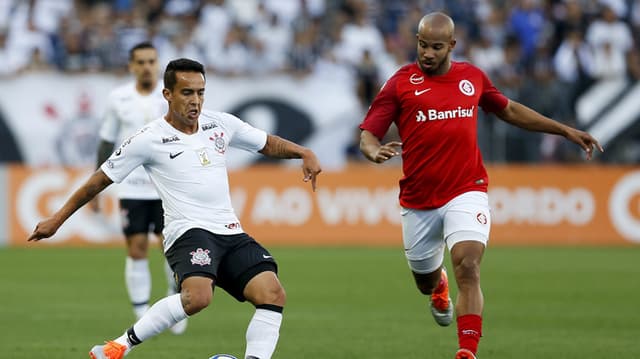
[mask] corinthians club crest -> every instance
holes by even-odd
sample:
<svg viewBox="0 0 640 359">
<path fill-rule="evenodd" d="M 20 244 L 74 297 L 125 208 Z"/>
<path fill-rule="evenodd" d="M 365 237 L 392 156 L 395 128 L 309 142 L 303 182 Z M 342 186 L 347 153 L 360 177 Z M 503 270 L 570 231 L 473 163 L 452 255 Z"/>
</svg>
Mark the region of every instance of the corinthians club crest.
<svg viewBox="0 0 640 359">
<path fill-rule="evenodd" d="M 224 138 L 224 134 L 222 131 L 219 135 L 217 132 L 214 132 L 213 136 L 208 138 L 214 142 L 214 146 L 216 151 L 221 154 L 224 154 L 226 150 L 226 142 Z"/>
<path fill-rule="evenodd" d="M 203 266 L 212 264 L 211 263 L 211 259 L 209 255 L 210 251 L 210 250 L 206 249 L 198 248 L 196 249 L 198 250 L 190 252 L 191 258 L 191 263 L 194 265 L 198 265 Z"/>
</svg>

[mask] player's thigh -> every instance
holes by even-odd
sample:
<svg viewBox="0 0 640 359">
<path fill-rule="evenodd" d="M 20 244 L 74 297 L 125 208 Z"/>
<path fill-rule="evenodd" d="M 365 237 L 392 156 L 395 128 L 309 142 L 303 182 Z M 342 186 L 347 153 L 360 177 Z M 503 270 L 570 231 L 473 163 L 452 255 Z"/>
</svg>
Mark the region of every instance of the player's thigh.
<svg viewBox="0 0 640 359">
<path fill-rule="evenodd" d="M 441 265 L 444 259 L 443 220 L 441 214 L 437 209 L 429 210 L 419 210 L 407 208 L 402 208 L 401 214 L 402 222 L 403 241 L 405 253 L 410 269 L 415 273 L 422 274 L 428 274 L 438 269 Z"/>
<path fill-rule="evenodd" d="M 491 219 L 490 210 L 487 193 L 474 191 L 465 193 L 453 199 L 443 208 L 444 216 L 444 235 L 448 247 L 451 250 L 455 244 L 464 241 L 476 241 L 482 243 L 485 247 L 489 238 Z"/>
<path fill-rule="evenodd" d="M 233 236 L 234 245 L 227 252 L 221 262 L 218 274 L 216 285 L 222 288 L 239 301 L 244 301 L 248 298 L 243 294 L 248 283 L 255 277 L 264 272 L 273 272 L 274 278 L 277 273 L 277 265 L 271 253 L 247 234 L 243 233 Z M 265 287 L 261 286 L 258 288 L 267 288 L 266 284 L 276 282 L 271 281 L 260 284 L 265 284 Z"/>
<path fill-rule="evenodd" d="M 225 254 L 227 249 L 216 240 L 216 235 L 208 231 L 197 228 L 193 228 L 181 235 L 165 253 L 167 261 L 175 274 L 178 287 L 181 288 L 183 282 L 190 277 L 206 277 L 212 279 L 215 283 L 221 261 Z"/>
</svg>

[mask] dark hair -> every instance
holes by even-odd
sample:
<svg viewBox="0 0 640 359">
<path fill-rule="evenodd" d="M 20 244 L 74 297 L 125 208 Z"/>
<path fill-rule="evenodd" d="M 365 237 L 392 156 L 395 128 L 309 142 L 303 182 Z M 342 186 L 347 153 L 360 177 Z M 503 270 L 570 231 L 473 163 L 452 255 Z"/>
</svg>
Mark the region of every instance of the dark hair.
<svg viewBox="0 0 640 359">
<path fill-rule="evenodd" d="M 177 82 L 176 73 L 179 72 L 198 72 L 205 76 L 205 72 L 204 68 L 202 64 L 196 61 L 189 59 L 184 58 L 180 58 L 172 61 L 167 64 L 164 74 L 164 87 L 172 91 Z"/>
<path fill-rule="evenodd" d="M 145 42 L 138 43 L 138 44 L 132 47 L 129 51 L 129 61 L 133 60 L 135 52 L 136 51 L 142 49 L 155 49 L 154 45 L 150 42 L 149 41 L 145 41 Z"/>
</svg>

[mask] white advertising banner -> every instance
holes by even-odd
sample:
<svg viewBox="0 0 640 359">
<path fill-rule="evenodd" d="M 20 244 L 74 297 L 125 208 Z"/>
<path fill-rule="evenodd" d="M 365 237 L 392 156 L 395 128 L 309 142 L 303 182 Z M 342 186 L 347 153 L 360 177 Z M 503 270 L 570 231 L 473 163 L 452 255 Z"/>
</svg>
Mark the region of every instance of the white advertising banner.
<svg viewBox="0 0 640 359">
<path fill-rule="evenodd" d="M 98 141 L 98 132 L 109 91 L 132 78 L 101 74 L 72 75 L 56 73 L 40 73 L 5 79 L 0 84 L 0 122 L 4 122 L 15 142 L 25 164 L 31 166 L 50 166 L 93 167 Z M 362 119 L 363 114 L 350 81 L 333 81 L 329 79 L 297 78 L 283 75 L 277 76 L 246 78 L 228 78 L 208 77 L 205 98 L 205 108 L 230 112 L 257 127 L 282 137 L 311 147 L 318 155 L 325 168 L 334 169 L 343 167 L 346 160 L 345 149 L 353 139 L 357 126 Z M 231 152 L 229 164 L 231 168 L 240 168 L 261 158 L 240 152 Z"/>
</svg>

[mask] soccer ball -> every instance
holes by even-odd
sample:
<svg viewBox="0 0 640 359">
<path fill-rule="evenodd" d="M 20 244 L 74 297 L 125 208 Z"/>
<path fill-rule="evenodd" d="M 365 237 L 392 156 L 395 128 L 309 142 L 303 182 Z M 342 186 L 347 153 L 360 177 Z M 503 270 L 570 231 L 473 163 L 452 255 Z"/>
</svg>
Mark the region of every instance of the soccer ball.
<svg viewBox="0 0 640 359">
<path fill-rule="evenodd" d="M 208 359 L 237 359 L 236 357 L 228 354 L 217 354 L 213 356 Z"/>
</svg>

